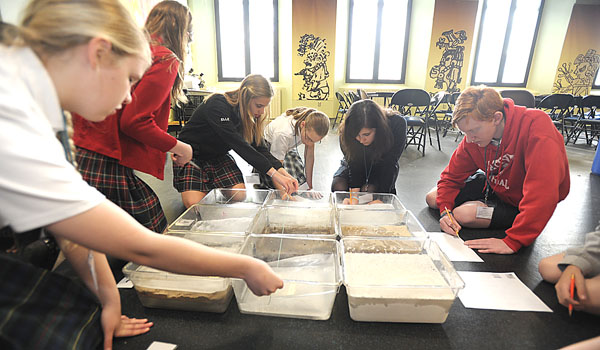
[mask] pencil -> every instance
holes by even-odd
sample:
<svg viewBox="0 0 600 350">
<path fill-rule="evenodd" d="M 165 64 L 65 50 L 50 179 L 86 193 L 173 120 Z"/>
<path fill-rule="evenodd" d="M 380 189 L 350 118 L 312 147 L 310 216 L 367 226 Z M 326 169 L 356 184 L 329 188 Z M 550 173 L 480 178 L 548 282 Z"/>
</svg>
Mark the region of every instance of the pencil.
<svg viewBox="0 0 600 350">
<path fill-rule="evenodd" d="M 570 297 L 573 298 L 574 298 L 575 277 L 574 275 L 575 274 L 571 274 L 570 285 Z M 568 309 L 569 315 L 571 318 L 573 310 L 573 305 L 570 303 L 569 302 Z"/>
<path fill-rule="evenodd" d="M 448 207 L 445 207 L 445 211 L 448 216 L 450 219 L 453 225 L 454 223 L 455 225 L 455 222 L 450 212 L 447 208 Z M 459 231 L 454 229 L 452 230 L 454 230 L 457 237 L 459 237 Z"/>
</svg>

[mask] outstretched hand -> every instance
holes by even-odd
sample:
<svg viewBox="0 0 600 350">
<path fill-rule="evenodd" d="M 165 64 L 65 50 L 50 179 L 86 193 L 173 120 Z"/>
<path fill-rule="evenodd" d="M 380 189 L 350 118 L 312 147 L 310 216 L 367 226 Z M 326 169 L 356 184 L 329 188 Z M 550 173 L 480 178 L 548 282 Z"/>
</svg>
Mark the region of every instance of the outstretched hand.
<svg viewBox="0 0 600 350">
<path fill-rule="evenodd" d="M 465 245 L 472 249 L 477 249 L 481 253 L 511 254 L 515 253 L 511 248 L 507 246 L 503 240 L 495 238 L 488 238 L 484 239 L 477 239 L 473 240 L 465 241 Z"/>
<path fill-rule="evenodd" d="M 248 269 L 244 279 L 249 288 L 255 295 L 260 296 L 272 294 L 278 289 L 283 288 L 283 280 L 276 275 L 268 264 L 260 260 L 252 258 L 249 264 L 247 265 Z"/>
<path fill-rule="evenodd" d="M 146 319 L 141 319 L 129 318 L 124 315 L 114 317 L 114 311 L 110 308 L 103 308 L 102 313 L 102 324 L 104 335 L 104 350 L 108 350 L 112 349 L 113 337 L 125 337 L 134 336 L 148 332 L 153 324 Z"/>
</svg>

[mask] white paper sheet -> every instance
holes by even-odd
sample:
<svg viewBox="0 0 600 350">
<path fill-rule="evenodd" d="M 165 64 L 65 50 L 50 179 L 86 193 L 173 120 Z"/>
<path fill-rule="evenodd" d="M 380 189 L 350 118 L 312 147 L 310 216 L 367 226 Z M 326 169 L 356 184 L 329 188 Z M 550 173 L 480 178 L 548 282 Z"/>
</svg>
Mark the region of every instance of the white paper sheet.
<svg viewBox="0 0 600 350">
<path fill-rule="evenodd" d="M 118 288 L 122 288 L 127 289 L 132 288 L 134 287 L 133 282 L 126 277 L 123 277 L 119 283 L 117 285 Z"/>
<path fill-rule="evenodd" d="M 472 249 L 465 245 L 463 240 L 461 238 L 447 234 L 443 232 L 428 232 L 430 239 L 436 242 L 441 249 L 451 261 L 481 262 L 484 262 Z"/>
<path fill-rule="evenodd" d="M 514 273 L 473 272 L 469 271 L 457 271 L 465 283 L 465 288 L 459 291 L 458 295 L 463 305 L 467 308 L 490 309 L 496 310 L 521 311 L 554 312 L 545 304 L 525 285 L 520 280 Z"/>
<path fill-rule="evenodd" d="M 178 345 L 169 343 L 157 341 L 153 341 L 153 343 L 146 349 L 149 350 L 174 350 L 178 347 L 176 346 Z"/>
</svg>

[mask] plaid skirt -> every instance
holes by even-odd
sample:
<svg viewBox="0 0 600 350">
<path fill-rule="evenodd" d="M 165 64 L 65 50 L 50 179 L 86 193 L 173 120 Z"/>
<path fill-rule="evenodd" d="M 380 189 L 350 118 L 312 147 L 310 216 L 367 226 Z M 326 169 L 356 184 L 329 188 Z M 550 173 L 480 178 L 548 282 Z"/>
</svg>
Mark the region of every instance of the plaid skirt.
<svg viewBox="0 0 600 350">
<path fill-rule="evenodd" d="M 306 183 L 305 168 L 301 156 L 294 150 L 290 150 L 292 151 L 287 152 L 284 158 L 283 165 L 284 169 L 293 177 L 297 180 L 299 185 Z M 259 172 L 260 184 L 259 183 L 260 188 L 271 189 L 275 188 L 272 178 L 265 174 Z"/>
<path fill-rule="evenodd" d="M 82 285 L 64 276 L 16 260 L 5 254 L 0 254 L 0 280 L 2 284 L 0 291 L 0 349 L 96 349 L 104 339 L 100 321 L 101 309 L 95 297 Z"/>
<path fill-rule="evenodd" d="M 116 159 L 82 148 L 77 147 L 76 157 L 78 169 L 84 180 L 97 189 L 109 199 L 131 215 L 141 224 L 154 232 L 163 233 L 167 227 L 167 221 L 157 195 L 148 185 L 135 175 L 133 169 L 120 165 Z"/>
<path fill-rule="evenodd" d="M 178 192 L 193 191 L 198 191 L 206 193 L 215 188 L 230 188 L 238 184 L 243 184 L 244 182 L 242 173 L 233 159 L 228 153 L 223 156 L 209 160 L 193 160 L 197 167 L 189 163 L 183 166 L 178 166 L 173 163 L 173 185 Z"/>
</svg>

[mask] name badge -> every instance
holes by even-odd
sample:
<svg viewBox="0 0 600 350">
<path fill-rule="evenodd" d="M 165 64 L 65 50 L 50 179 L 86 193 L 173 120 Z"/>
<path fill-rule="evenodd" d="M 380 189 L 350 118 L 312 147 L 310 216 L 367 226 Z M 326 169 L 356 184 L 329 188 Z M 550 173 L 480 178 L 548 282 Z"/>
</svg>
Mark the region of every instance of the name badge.
<svg viewBox="0 0 600 350">
<path fill-rule="evenodd" d="M 364 194 L 366 195 L 359 196 L 358 200 L 359 204 L 365 204 L 370 202 L 373 201 L 373 195 L 371 194 Z"/>
<path fill-rule="evenodd" d="M 258 184 L 260 183 L 260 179 L 258 174 L 254 173 L 252 173 L 252 174 L 244 176 L 244 179 L 247 184 Z"/>
<path fill-rule="evenodd" d="M 495 207 L 490 207 L 478 206 L 476 212 L 476 218 L 481 219 L 486 219 L 491 220 L 493 214 L 494 208 Z"/>
</svg>

